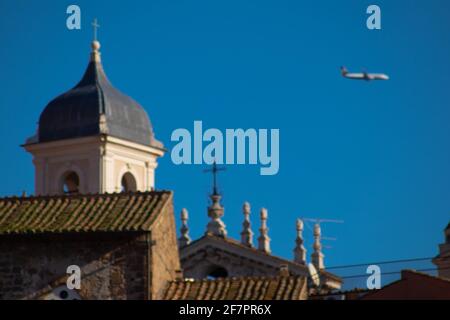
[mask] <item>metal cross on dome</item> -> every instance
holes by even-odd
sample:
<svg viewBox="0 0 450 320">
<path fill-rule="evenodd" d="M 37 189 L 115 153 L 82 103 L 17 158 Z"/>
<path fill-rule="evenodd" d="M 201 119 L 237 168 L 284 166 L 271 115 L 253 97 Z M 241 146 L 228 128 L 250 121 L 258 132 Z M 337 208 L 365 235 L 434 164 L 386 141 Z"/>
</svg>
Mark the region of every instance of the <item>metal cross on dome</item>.
<svg viewBox="0 0 450 320">
<path fill-rule="evenodd" d="M 98 29 L 100 26 L 97 22 L 97 18 L 95 18 L 92 23 L 94 36 L 94 41 L 97 41 L 97 33 Z"/>
<path fill-rule="evenodd" d="M 220 171 L 224 171 L 227 169 L 224 167 L 218 167 L 216 163 L 217 162 L 214 162 L 211 169 L 207 169 L 203 171 L 206 172 L 212 172 L 213 178 L 213 195 L 218 195 L 217 182 L 217 173 Z"/>
</svg>

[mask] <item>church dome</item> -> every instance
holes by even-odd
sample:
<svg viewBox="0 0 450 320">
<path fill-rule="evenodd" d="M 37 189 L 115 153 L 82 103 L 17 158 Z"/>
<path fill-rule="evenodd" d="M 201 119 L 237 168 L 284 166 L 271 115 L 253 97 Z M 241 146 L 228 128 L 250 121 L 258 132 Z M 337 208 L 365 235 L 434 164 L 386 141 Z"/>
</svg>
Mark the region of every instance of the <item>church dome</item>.
<svg viewBox="0 0 450 320">
<path fill-rule="evenodd" d="M 40 115 L 37 142 L 45 142 L 104 134 L 149 146 L 162 147 L 161 143 L 155 140 L 151 123 L 145 110 L 135 101 L 112 86 L 104 72 L 99 53 L 100 43 L 97 41 L 93 41 L 90 61 L 82 79 L 75 87 L 51 101 Z"/>
</svg>

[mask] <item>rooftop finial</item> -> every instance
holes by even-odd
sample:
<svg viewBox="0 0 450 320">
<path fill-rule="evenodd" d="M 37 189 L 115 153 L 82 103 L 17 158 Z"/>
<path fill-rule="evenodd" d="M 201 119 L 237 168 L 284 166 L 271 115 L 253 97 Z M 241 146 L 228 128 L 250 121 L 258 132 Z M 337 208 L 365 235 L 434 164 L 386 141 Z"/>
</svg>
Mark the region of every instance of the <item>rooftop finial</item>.
<svg viewBox="0 0 450 320">
<path fill-rule="evenodd" d="M 184 207 L 181 212 L 181 217 L 182 225 L 180 230 L 181 232 L 180 238 L 178 239 L 179 247 L 181 248 L 185 246 L 190 244 L 191 240 L 191 238 L 189 236 L 189 229 L 187 225 L 188 216 L 188 212 Z"/>
<path fill-rule="evenodd" d="M 321 230 L 320 225 L 321 224 L 317 223 L 314 226 L 314 232 L 313 230 L 314 238 L 314 242 L 313 247 L 314 251 L 311 256 L 311 259 L 312 263 L 316 268 L 318 270 L 324 269 L 324 254 L 322 253 L 321 236 Z"/>
<path fill-rule="evenodd" d="M 208 208 L 208 215 L 211 219 L 207 225 L 207 234 L 223 237 L 227 235 L 226 227 L 221 218 L 224 214 L 224 209 L 220 202 L 222 196 L 218 194 L 213 194 L 210 196 L 212 203 Z"/>
<path fill-rule="evenodd" d="M 271 252 L 270 247 L 270 239 L 268 235 L 267 219 L 268 217 L 267 209 L 263 208 L 262 208 L 260 213 L 261 223 L 260 232 L 260 236 L 258 239 L 258 249 L 264 252 L 269 254 Z"/>
<path fill-rule="evenodd" d="M 244 221 L 243 224 L 243 230 L 241 233 L 241 243 L 247 246 L 252 247 L 253 243 L 253 233 L 251 229 L 251 225 L 249 217 L 251 211 L 249 202 L 245 202 L 243 206 Z"/>
<path fill-rule="evenodd" d="M 206 233 L 217 236 L 224 237 L 227 235 L 226 227 L 221 218 L 224 214 L 224 209 L 220 202 L 222 196 L 219 193 L 217 189 L 217 182 L 216 178 L 217 172 L 225 170 L 225 168 L 218 168 L 215 161 L 212 168 L 204 170 L 204 172 L 212 172 L 213 176 L 213 192 L 210 196 L 212 203 L 208 208 L 208 215 L 211 219 L 208 224 Z"/>
<path fill-rule="evenodd" d="M 101 45 L 100 46 L 100 42 L 97 39 L 97 30 L 100 26 L 97 22 L 97 21 L 96 17 L 92 23 L 93 29 L 93 34 L 94 34 L 92 43 L 91 44 L 92 51 L 91 54 L 91 61 L 98 62 L 100 62 L 100 54 L 99 50 Z"/>
<path fill-rule="evenodd" d="M 297 219 L 296 227 L 297 233 L 296 241 L 296 245 L 294 249 L 294 262 L 305 265 L 306 263 L 306 250 L 303 244 L 304 242 L 302 232 L 303 234 L 303 230 L 304 226 L 302 219 Z"/>
</svg>

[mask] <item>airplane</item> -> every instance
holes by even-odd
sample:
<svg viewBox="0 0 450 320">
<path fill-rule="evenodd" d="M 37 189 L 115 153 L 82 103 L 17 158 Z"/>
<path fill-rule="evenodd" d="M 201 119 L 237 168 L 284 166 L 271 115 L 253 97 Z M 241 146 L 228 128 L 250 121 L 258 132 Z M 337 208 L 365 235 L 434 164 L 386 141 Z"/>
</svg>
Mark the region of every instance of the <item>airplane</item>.
<svg viewBox="0 0 450 320">
<path fill-rule="evenodd" d="M 389 80 L 389 76 L 385 74 L 367 73 L 368 72 L 358 73 L 349 73 L 345 66 L 341 66 L 341 72 L 342 76 L 349 79 L 360 80 L 364 80 L 368 81 L 375 80 Z"/>
</svg>

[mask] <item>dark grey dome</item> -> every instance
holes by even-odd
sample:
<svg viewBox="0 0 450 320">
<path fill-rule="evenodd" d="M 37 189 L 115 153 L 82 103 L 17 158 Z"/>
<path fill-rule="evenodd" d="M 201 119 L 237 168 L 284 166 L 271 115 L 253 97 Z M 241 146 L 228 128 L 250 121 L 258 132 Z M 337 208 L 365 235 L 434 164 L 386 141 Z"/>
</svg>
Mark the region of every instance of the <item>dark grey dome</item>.
<svg viewBox="0 0 450 320">
<path fill-rule="evenodd" d="M 44 142 L 105 134 L 124 139 L 141 144 L 159 147 L 163 147 L 154 137 L 152 126 L 145 110 L 135 101 L 112 86 L 105 74 L 100 59 L 100 55 L 98 51 L 100 44 L 94 40 L 92 46 L 93 50 L 89 64 L 81 81 L 72 89 L 56 98 L 49 103 L 41 114 L 39 121 L 38 142 Z"/>
</svg>

